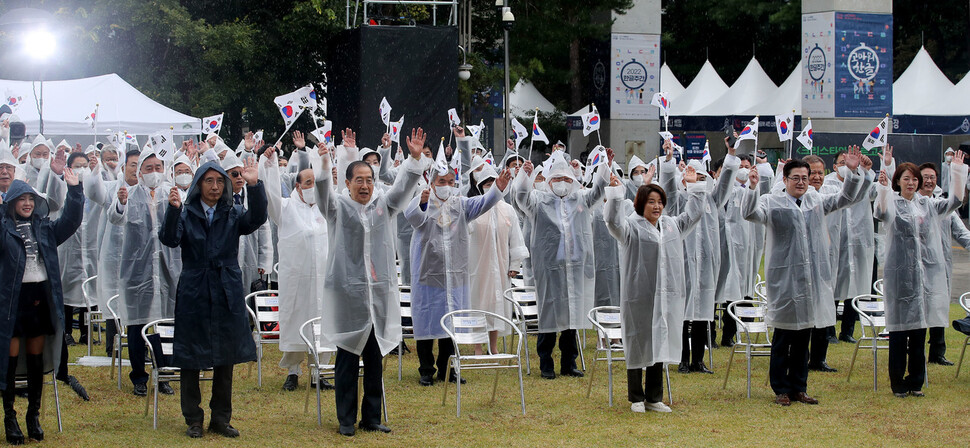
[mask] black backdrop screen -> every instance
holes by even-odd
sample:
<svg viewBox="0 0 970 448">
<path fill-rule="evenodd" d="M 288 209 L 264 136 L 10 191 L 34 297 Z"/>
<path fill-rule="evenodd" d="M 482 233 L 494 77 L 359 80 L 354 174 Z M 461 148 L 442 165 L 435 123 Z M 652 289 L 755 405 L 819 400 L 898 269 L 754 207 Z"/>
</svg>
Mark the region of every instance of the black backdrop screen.
<svg viewBox="0 0 970 448">
<path fill-rule="evenodd" d="M 428 135 L 432 150 L 436 150 L 441 137 L 445 137 L 447 145 L 449 130 L 447 109 L 459 108 L 457 67 L 460 62 L 457 48 L 458 32 L 456 27 L 406 27 L 362 26 L 361 28 L 344 32 L 340 42 L 333 47 L 329 62 L 328 111 L 331 116 L 336 143 L 340 143 L 340 130 L 349 127 L 356 131 L 358 147 L 377 147 L 386 128 L 380 118 L 379 107 L 382 98 L 386 97 L 392 107 L 391 121 L 396 121 L 404 114 L 405 118 L 401 139 L 402 146 L 406 146 L 405 134 L 409 135 L 412 128 L 422 127 Z"/>
</svg>

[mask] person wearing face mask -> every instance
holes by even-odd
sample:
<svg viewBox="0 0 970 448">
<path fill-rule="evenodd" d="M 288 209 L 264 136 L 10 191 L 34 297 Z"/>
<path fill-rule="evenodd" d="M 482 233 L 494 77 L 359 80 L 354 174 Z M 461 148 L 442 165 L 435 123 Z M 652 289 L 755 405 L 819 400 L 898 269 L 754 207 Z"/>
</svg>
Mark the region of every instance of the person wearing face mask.
<svg viewBox="0 0 970 448">
<path fill-rule="evenodd" d="M 243 291 L 254 292 L 254 286 L 263 289 L 257 282 L 264 275 L 272 270 L 274 249 L 272 245 L 272 235 L 269 220 L 265 220 L 260 229 L 256 232 L 240 236 L 238 252 L 240 268 L 242 272 Z M 230 151 L 221 162 L 222 167 L 230 177 L 231 181 L 233 204 L 244 208 L 248 207 L 247 189 L 243 188 L 247 183 L 242 176 L 246 164 Z M 255 164 L 255 158 L 251 161 Z"/>
<path fill-rule="evenodd" d="M 32 185 L 36 188 L 38 180 L 43 177 L 42 172 L 49 164 L 51 160 L 51 147 L 54 145 L 41 134 L 38 134 L 31 143 L 27 152 L 28 156 L 26 170 L 28 184 Z"/>
<path fill-rule="evenodd" d="M 399 288 L 396 281 L 394 255 L 394 236 L 390 223 L 409 201 L 426 166 L 420 161 L 426 137 L 423 130 L 418 128 L 406 140 L 411 155 L 402 166 L 400 175 L 385 195 L 373 196 L 374 170 L 360 160 L 350 164 L 345 172 L 347 193 L 337 194 L 331 186 L 329 148 L 320 145 L 317 153 L 309 152 L 316 185 L 316 205 L 328 222 L 329 252 L 324 279 L 323 308 L 321 315 L 321 331 L 323 336 L 337 347 L 335 362 L 335 405 L 340 434 L 353 437 L 359 409 L 361 416 L 359 426 L 362 430 L 390 432 L 389 428 L 381 424 L 382 358 L 399 345 L 401 338 L 401 322 Z M 363 403 L 358 402 L 358 380 L 363 360 Z"/>
<path fill-rule="evenodd" d="M 540 359 L 540 370 L 543 378 L 553 380 L 556 376 L 552 353 L 557 332 L 561 332 L 559 343 L 561 355 L 560 373 L 567 376 L 581 377 L 584 373 L 577 368 L 576 361 L 578 354 L 576 330 L 591 328 L 586 313 L 593 307 L 595 274 L 592 234 L 592 207 L 602 200 L 605 188 L 610 179 L 613 150 L 607 148 L 608 163 L 598 166 L 591 189 L 579 191 L 578 179 L 573 178 L 573 171 L 560 152 L 555 153 L 545 175 L 549 180 L 551 193 L 533 189 L 528 177 L 534 172 L 532 162 L 526 162 L 516 178 L 513 191 L 519 208 L 530 218 L 533 226 L 529 246 L 537 295 L 539 330 L 537 349 Z"/>
<path fill-rule="evenodd" d="M 684 238 L 703 216 L 703 193 L 693 189 L 680 214 L 665 213 L 667 198 L 664 189 L 654 184 L 640 186 L 634 201 L 635 213 L 627 214 L 624 205 L 626 188 L 615 179 L 607 190 L 605 219 L 610 232 L 620 246 L 621 289 L 620 308 L 629 387 L 628 395 L 632 412 L 671 412 L 671 408 L 662 402 L 664 364 L 677 362 L 680 358 L 681 328 L 684 323 L 685 300 L 686 296 Z"/>
<path fill-rule="evenodd" d="M 470 308 L 468 285 L 469 223 L 486 213 L 500 201 L 510 178 L 508 171 L 503 171 L 494 184 L 484 195 L 468 198 L 459 195 L 454 171 L 440 155 L 433 169 L 432 187 L 413 199 L 404 213 L 414 230 L 411 242 L 411 300 L 413 331 L 420 363 L 419 370 L 421 386 L 432 386 L 437 367 L 437 381 L 444 381 L 453 347 L 452 341 L 441 326 L 440 320 L 447 312 Z M 433 346 L 437 339 L 439 353 L 436 363 L 433 353 Z M 456 382 L 453 370 L 448 381 Z"/>
<path fill-rule="evenodd" d="M 948 147 L 944 152 L 943 162 L 940 169 L 939 185 L 944 194 L 948 194 L 949 188 L 950 168 L 955 152 L 952 147 Z"/>
<path fill-rule="evenodd" d="M 30 145 L 29 150 L 21 149 L 21 155 L 27 154 L 27 161 L 22 167 L 25 173 L 25 181 L 39 193 L 46 195 L 51 212 L 57 212 L 62 206 L 66 191 L 66 187 L 61 177 L 66 166 L 68 151 L 63 147 L 55 152 L 52 158 L 50 149 L 54 144 L 42 135 L 38 135 Z"/>
<path fill-rule="evenodd" d="M 970 247 L 970 232 L 957 212 L 951 212 L 943 217 L 940 221 L 942 247 L 946 269 L 946 297 L 952 298 L 953 256 L 952 243 L 955 241 L 965 248 Z M 945 358 L 946 347 L 945 334 L 945 327 L 930 327 L 928 331 L 929 337 L 929 345 L 928 362 L 951 367 L 954 363 Z M 933 193 L 938 189 L 937 184 L 938 177 L 936 165 L 930 162 L 918 166 L 923 181 L 922 186 L 919 190 L 919 194 L 924 197 L 931 198 L 944 197 Z M 949 305 L 949 299 L 945 302 Z"/>
<path fill-rule="evenodd" d="M 78 312 L 78 326 L 80 334 L 79 340 L 81 344 L 87 344 L 87 328 L 84 317 L 85 302 L 81 285 L 87 278 L 96 274 L 96 252 L 94 252 L 96 241 L 96 218 L 87 212 L 83 217 L 81 226 L 70 238 L 58 247 L 58 253 L 61 260 L 60 267 L 60 275 L 64 301 L 65 325 L 66 340 L 68 345 L 74 345 L 74 338 L 70 335 L 73 331 L 74 315 Z M 89 173 L 87 158 L 82 153 L 74 152 L 69 156 L 67 164 L 75 173 L 82 183 Z M 94 229 L 89 227 L 89 222 L 95 223 Z"/>
<path fill-rule="evenodd" d="M 654 179 L 645 179 L 643 175 L 647 174 L 648 169 L 651 165 L 644 163 L 638 156 L 634 155 L 631 159 L 628 164 L 629 179 L 624 179 L 623 183 L 626 189 L 626 198 L 632 202 L 635 198 L 636 193 L 640 186 L 648 184 Z"/>
<path fill-rule="evenodd" d="M 121 234 L 120 249 L 118 315 L 126 327 L 127 334 L 133 338 L 140 334 L 145 324 L 158 319 L 175 317 L 176 288 L 182 265 L 181 251 L 163 245 L 157 237 L 168 202 L 166 194 L 172 186 L 165 181 L 163 164 L 154 151 L 146 146 L 139 155 L 137 172 L 138 184 L 131 187 L 120 186 L 112 205 L 108 209 L 108 219 L 111 224 L 121 228 L 117 231 Z M 145 369 L 145 344 L 131 343 L 128 348 L 131 370 L 129 377 L 133 385 L 133 395 L 144 396 L 148 393 L 147 383 L 149 376 Z M 159 391 L 165 394 L 174 394 L 173 389 L 165 382 L 159 384 Z"/>
<path fill-rule="evenodd" d="M 17 373 L 26 374 L 28 404 L 25 417 L 27 437 L 40 442 L 45 438 L 39 419 L 45 372 L 57 369 L 56 359 L 63 340 L 63 301 L 59 275 L 57 247 L 75 233 L 81 222 L 82 209 L 81 200 L 83 193 L 76 175 L 69 168 L 64 170 L 64 180 L 68 186 L 63 213 L 56 221 L 50 218 L 46 199 L 23 181 L 14 180 L 7 191 L 4 204 L 0 209 L 0 251 L 6 255 L 0 263 L 0 306 L 6 310 L 0 319 L 0 385 L 4 410 L 5 438 L 10 445 L 22 445 L 26 440 L 17 421 L 15 407 Z"/>
<path fill-rule="evenodd" d="M 326 262 L 328 255 L 328 237 L 326 220 L 315 205 L 316 197 L 315 184 L 312 168 L 298 172 L 294 190 L 289 198 L 282 198 L 280 185 L 281 180 L 276 148 L 271 146 L 260 158 L 259 177 L 264 181 L 268 202 L 268 216 L 278 226 L 279 238 L 277 250 L 285 255 L 279 262 L 279 310 L 280 334 L 279 347 L 283 354 L 279 366 L 289 371 L 282 388 L 287 391 L 297 390 L 300 366 L 305 356 L 305 347 L 299 332 L 302 325 L 309 317 L 320 315 L 320 299 L 323 295 L 323 274 L 326 270 Z"/>
<path fill-rule="evenodd" d="M 918 168 L 910 163 L 901 163 L 890 181 L 887 173 L 880 172 L 878 194 L 874 207 L 874 217 L 885 225 L 887 246 L 884 279 L 886 328 L 889 333 L 889 374 L 892 391 L 896 397 L 923 396 L 921 389 L 925 379 L 924 349 L 927 328 L 946 327 L 949 321 L 949 295 L 940 221 L 960 206 L 964 198 L 967 172 L 963 151 L 956 151 L 950 166 L 950 190 L 948 198 L 935 199 L 918 194 L 923 180 Z"/>
<path fill-rule="evenodd" d="M 792 400 L 815 405 L 819 401 L 807 395 L 808 361 L 808 345 L 813 328 L 823 328 L 834 325 L 836 315 L 831 286 L 836 272 L 830 261 L 828 236 L 824 221 L 825 215 L 849 206 L 862 198 L 859 191 L 868 187 L 872 180 L 860 170 L 861 154 L 856 150 L 850 150 L 846 156 L 846 166 L 850 172 L 841 190 L 833 194 L 823 194 L 808 186 L 809 165 L 801 160 L 794 160 L 784 166 L 785 190 L 762 196 L 757 188 L 760 179 L 759 172 L 750 172 L 748 182 L 749 187 L 742 200 L 742 209 L 745 219 L 765 224 L 767 236 L 765 266 L 767 297 L 766 324 L 773 329 L 769 375 L 772 388 L 776 395 L 775 403 L 790 407 Z"/>
<path fill-rule="evenodd" d="M 710 336 L 708 326 L 714 319 L 715 297 L 718 273 L 722 262 L 720 255 L 719 212 L 725 205 L 731 192 L 731 180 L 741 161 L 736 157 L 734 148 L 729 148 L 722 170 L 721 176 L 715 185 L 698 159 L 690 160 L 683 176 L 688 193 L 698 192 L 701 203 L 702 218 L 693 230 L 685 235 L 684 242 L 686 291 L 687 295 L 682 338 L 682 353 L 678 371 L 682 373 L 698 372 L 708 374 L 714 374 L 704 363 L 705 347 Z M 676 169 L 673 156 L 674 149 L 671 140 L 666 140 L 663 146 L 666 156 L 661 166 L 660 183 L 666 192 L 669 206 L 664 211 L 674 217 L 685 211 L 688 196 L 680 192 L 674 174 Z"/>
<path fill-rule="evenodd" d="M 176 159 L 173 168 L 173 180 L 175 185 L 179 190 L 180 195 L 182 195 L 182 199 L 184 200 L 194 175 L 194 170 L 193 165 L 189 159 L 183 155 Z"/>
<path fill-rule="evenodd" d="M 101 171 L 102 181 L 112 181 L 117 180 L 120 171 L 119 164 L 119 153 L 113 146 L 106 146 L 102 148 L 101 155 L 101 164 L 103 168 Z"/>
</svg>

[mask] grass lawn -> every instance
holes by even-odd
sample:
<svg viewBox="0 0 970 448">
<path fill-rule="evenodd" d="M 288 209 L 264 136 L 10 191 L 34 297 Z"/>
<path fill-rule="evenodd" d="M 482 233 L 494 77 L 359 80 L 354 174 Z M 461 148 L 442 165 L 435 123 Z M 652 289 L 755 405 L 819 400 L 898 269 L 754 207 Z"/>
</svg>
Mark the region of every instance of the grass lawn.
<svg viewBox="0 0 970 448">
<path fill-rule="evenodd" d="M 144 417 L 145 399 L 133 396 L 126 375 L 119 392 L 107 368 L 70 368 L 87 388 L 93 400 L 84 403 L 63 384 L 60 388 L 65 431 L 58 434 L 52 408 L 46 408 L 44 424 L 48 446 L 256 446 L 260 447 L 326 445 L 402 446 L 641 446 L 648 445 L 727 446 L 825 445 L 834 446 L 938 446 L 959 440 L 967 434 L 970 388 L 970 371 L 954 379 L 956 367 L 929 366 L 929 380 L 925 398 L 894 399 L 889 388 L 886 351 L 879 352 L 879 392 L 872 391 L 872 361 L 868 351 L 859 355 L 851 384 L 845 381 L 853 346 L 842 342 L 829 348 L 828 363 L 841 371 L 830 374 L 810 372 L 808 393 L 821 401 L 817 407 L 796 403 L 786 409 L 772 403 L 774 396 L 766 384 L 768 358 L 754 359 L 752 399 L 745 398 L 744 357 L 737 356 L 726 391 L 721 389 L 728 353 L 724 347 L 714 351 L 714 375 L 671 373 L 674 399 L 672 414 L 633 414 L 626 399 L 625 365 L 616 363 L 614 408 L 607 407 L 606 365 L 600 362 L 591 398 L 586 399 L 586 378 L 540 379 L 533 349 L 533 374 L 525 379 L 527 415 L 521 416 L 514 372 L 503 371 L 495 403 L 489 403 L 493 372 L 469 372 L 463 393 L 463 416 L 456 419 L 454 385 L 450 386 L 446 406 L 441 406 L 442 385 L 425 388 L 418 384 L 416 355 L 412 352 L 404 357 L 404 381 L 397 380 L 395 355 L 390 358 L 385 376 L 392 434 L 361 433 L 350 440 L 337 434 L 332 391 L 323 392 L 323 427 L 317 427 L 313 395 L 308 413 L 303 414 L 304 388 L 286 394 L 280 389 L 286 373 L 276 365 L 280 354 L 272 345 L 265 352 L 263 389 L 257 389 L 255 370 L 248 376 L 248 366 L 236 366 L 233 425 L 242 432 L 241 438 L 230 441 L 210 434 L 197 441 L 186 438 L 177 396 L 161 396 L 159 430 L 152 430 L 151 416 Z M 957 361 L 964 337 L 948 328 L 949 359 Z M 71 347 L 71 360 L 85 353 L 86 347 Z M 585 353 L 591 367 L 593 336 L 589 332 L 589 345 Z M 951 318 L 962 318 L 963 311 L 955 305 L 951 309 Z M 26 401 L 18 398 L 17 407 L 22 414 Z M 203 383 L 204 398 L 209 394 L 208 386 Z M 45 388 L 45 400 L 52 395 Z"/>
</svg>

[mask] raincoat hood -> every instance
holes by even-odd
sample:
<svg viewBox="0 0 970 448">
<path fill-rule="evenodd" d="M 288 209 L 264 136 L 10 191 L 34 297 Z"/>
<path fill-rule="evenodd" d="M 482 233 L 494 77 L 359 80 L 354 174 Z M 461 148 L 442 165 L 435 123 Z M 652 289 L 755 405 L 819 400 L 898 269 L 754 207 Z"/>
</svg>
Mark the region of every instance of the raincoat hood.
<svg viewBox="0 0 970 448">
<path fill-rule="evenodd" d="M 48 216 L 50 210 L 46 197 L 38 193 L 25 182 L 18 180 L 13 180 L 6 194 L 4 204 L 11 204 L 22 195 L 29 194 L 33 195 L 35 203 L 34 207 L 33 216 L 42 219 Z"/>
<path fill-rule="evenodd" d="M 210 161 L 203 165 L 196 171 L 186 197 L 186 204 L 191 205 L 198 204 L 201 208 L 201 193 L 199 184 L 204 176 L 209 170 L 213 170 L 222 175 L 225 181 L 223 194 L 218 205 L 226 204 L 227 205 L 232 203 L 232 183 L 226 171 L 216 161 Z"/>
</svg>

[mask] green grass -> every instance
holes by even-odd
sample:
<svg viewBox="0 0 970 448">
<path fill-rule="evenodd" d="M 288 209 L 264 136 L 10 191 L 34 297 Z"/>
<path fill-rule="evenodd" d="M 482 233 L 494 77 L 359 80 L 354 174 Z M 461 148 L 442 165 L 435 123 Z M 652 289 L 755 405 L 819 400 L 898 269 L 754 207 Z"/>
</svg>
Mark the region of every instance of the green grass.
<svg viewBox="0 0 970 448">
<path fill-rule="evenodd" d="M 317 427 L 313 394 L 308 414 L 303 413 L 304 391 L 284 393 L 280 388 L 286 373 L 277 367 L 279 352 L 271 345 L 265 353 L 263 389 L 257 391 L 255 370 L 248 376 L 248 365 L 236 366 L 233 425 L 242 432 L 241 438 L 230 442 L 211 434 L 200 440 L 186 439 L 177 396 L 161 396 L 159 430 L 152 430 L 151 415 L 144 416 L 145 399 L 132 396 L 126 370 L 121 392 L 109 377 L 109 368 L 70 368 L 87 388 L 93 400 L 84 403 L 62 384 L 60 389 L 65 431 L 58 434 L 51 407 L 44 411 L 48 446 L 210 446 L 227 444 L 259 447 L 327 445 L 404 446 L 642 446 L 646 445 L 725 446 L 829 445 L 834 446 L 938 446 L 966 436 L 970 370 L 954 380 L 955 367 L 929 366 L 930 385 L 925 390 L 926 398 L 894 399 L 889 388 L 885 351 L 879 352 L 879 392 L 872 391 L 872 359 L 868 352 L 860 352 L 851 383 L 845 381 L 853 346 L 843 343 L 829 347 L 829 363 L 841 371 L 833 374 L 810 373 L 808 392 L 822 402 L 816 407 L 796 403 L 786 409 L 773 404 L 773 393 L 765 386 L 768 358 L 757 358 L 753 363 L 752 399 L 745 398 L 744 356 L 737 356 L 726 391 L 721 389 L 728 349 L 714 350 L 714 375 L 671 373 L 674 399 L 672 414 L 633 414 L 626 399 L 625 365 L 616 363 L 614 407 L 607 407 L 606 364 L 599 363 L 591 398 L 586 398 L 586 379 L 561 378 L 551 381 L 538 378 L 537 359 L 533 351 L 533 375 L 525 377 L 527 415 L 521 416 L 514 372 L 502 372 L 495 403 L 489 403 L 493 372 L 469 372 L 463 392 L 462 418 L 456 418 L 454 386 L 450 386 L 446 406 L 441 406 L 442 385 L 426 388 L 418 386 L 416 354 L 405 355 L 403 382 L 397 380 L 396 357 L 390 357 L 385 376 L 392 434 L 359 433 L 352 440 L 337 435 L 332 392 L 323 392 L 323 427 Z M 964 337 L 948 328 L 949 357 L 956 362 Z M 72 360 L 86 351 L 86 347 L 71 347 Z M 953 305 L 950 316 L 960 319 L 963 311 Z M 586 360 L 592 366 L 592 332 Z M 209 387 L 203 385 L 204 404 L 208 402 Z M 26 400 L 18 399 L 17 406 L 22 412 Z"/>
</svg>

